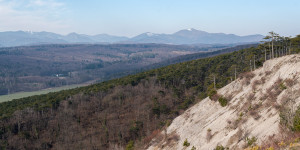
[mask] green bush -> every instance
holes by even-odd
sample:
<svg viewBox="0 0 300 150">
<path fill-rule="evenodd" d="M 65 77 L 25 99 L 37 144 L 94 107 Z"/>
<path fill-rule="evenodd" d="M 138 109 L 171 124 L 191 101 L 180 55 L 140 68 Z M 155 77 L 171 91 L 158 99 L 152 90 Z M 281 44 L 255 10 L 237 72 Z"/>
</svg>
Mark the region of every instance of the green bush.
<svg viewBox="0 0 300 150">
<path fill-rule="evenodd" d="M 282 91 L 286 89 L 288 88 L 283 84 L 285 83 L 280 83 L 280 88 Z"/>
<path fill-rule="evenodd" d="M 169 107 L 167 105 L 163 104 L 162 106 L 161 104 L 160 111 L 162 114 L 167 114 L 168 115 L 171 111 Z"/>
<path fill-rule="evenodd" d="M 207 94 L 203 92 L 202 92 L 198 94 L 198 98 L 202 100 L 203 98 L 204 100 L 207 96 Z"/>
<path fill-rule="evenodd" d="M 228 102 L 226 98 L 222 97 L 221 96 L 218 100 L 221 106 L 224 107 L 226 106 Z"/>
<path fill-rule="evenodd" d="M 183 144 L 183 146 L 189 147 L 190 145 L 190 143 L 186 140 L 188 139 L 186 139 Z"/>
<path fill-rule="evenodd" d="M 225 150 L 225 149 L 222 145 L 218 145 L 215 149 L 216 150 Z"/>
<path fill-rule="evenodd" d="M 143 128 L 143 122 L 139 121 L 135 121 L 130 128 L 130 133 L 136 136 L 138 136 L 139 131 Z"/>
<path fill-rule="evenodd" d="M 178 106 L 178 109 L 184 109 L 184 110 L 188 108 L 190 105 L 194 103 L 194 99 L 196 98 L 192 97 L 187 97 L 189 98 L 185 98 L 183 102 Z"/>
<path fill-rule="evenodd" d="M 248 145 L 248 146 L 252 146 L 255 145 L 255 144 L 257 140 L 257 138 L 256 137 L 248 138 L 247 136 L 246 141 Z"/>
<path fill-rule="evenodd" d="M 208 93 L 209 98 L 212 99 L 213 99 L 213 96 L 217 94 L 217 91 L 215 89 L 211 89 Z"/>
<path fill-rule="evenodd" d="M 292 130 L 295 131 L 300 131 L 300 108 L 299 106 L 295 114 L 294 119 L 293 126 Z"/>
<path fill-rule="evenodd" d="M 129 141 L 126 147 L 126 150 L 134 150 L 134 141 L 130 140 L 132 141 Z"/>
<path fill-rule="evenodd" d="M 279 117 L 280 115 L 280 124 L 283 125 L 289 129 L 293 130 L 291 131 L 299 132 L 300 130 L 300 107 L 298 107 L 298 108 L 293 116 L 293 118 L 290 118 L 289 115 L 291 113 L 291 109 L 287 107 L 280 110 L 280 112 Z M 292 119 L 292 124 L 290 124 L 290 123 Z"/>
<path fill-rule="evenodd" d="M 152 110 L 153 114 L 155 114 L 159 115 L 160 113 L 160 104 L 157 97 L 154 97 L 152 100 L 152 104 L 153 102 L 152 106 Z"/>
</svg>

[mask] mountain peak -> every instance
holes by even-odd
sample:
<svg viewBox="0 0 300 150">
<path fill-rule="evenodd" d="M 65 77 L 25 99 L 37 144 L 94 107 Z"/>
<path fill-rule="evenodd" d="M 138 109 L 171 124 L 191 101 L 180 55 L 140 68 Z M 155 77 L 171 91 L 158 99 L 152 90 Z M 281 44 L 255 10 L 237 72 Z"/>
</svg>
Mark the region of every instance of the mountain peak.
<svg viewBox="0 0 300 150">
<path fill-rule="evenodd" d="M 149 32 L 144 33 L 148 36 L 152 36 L 156 34 Z"/>
<path fill-rule="evenodd" d="M 181 30 L 180 31 L 189 31 L 200 32 L 204 32 L 207 33 L 205 31 L 194 29 L 196 28 L 190 28 Z M 178 32 L 179 32 L 179 31 L 178 31 Z"/>
<path fill-rule="evenodd" d="M 193 33 L 202 34 L 207 34 L 208 32 L 203 31 L 192 28 L 188 28 L 188 29 L 181 30 L 173 34 L 189 34 Z"/>
<path fill-rule="evenodd" d="M 197 31 L 197 30 L 193 28 L 189 28 L 185 30 L 192 31 Z"/>
<path fill-rule="evenodd" d="M 258 35 L 238 36 L 233 34 L 215 33 L 210 33 L 192 28 L 187 28 L 189 29 L 184 29 L 172 34 L 169 34 L 146 32 L 131 38 L 125 37 L 116 36 L 112 36 L 107 34 L 102 34 L 90 36 L 84 34 L 80 34 L 73 32 L 66 35 L 62 35 L 50 32 L 46 32 L 18 31 L 14 31 L 0 32 L 0 46 L 13 46 L 30 45 L 43 42 L 52 43 L 119 43 L 117 42 L 126 43 L 153 43 L 176 44 L 218 44 L 241 43 L 249 43 L 258 42 L 263 39 L 263 35 Z M 28 41 L 27 38 L 35 39 Z M 13 40 L 15 42 L 9 42 Z"/>
</svg>

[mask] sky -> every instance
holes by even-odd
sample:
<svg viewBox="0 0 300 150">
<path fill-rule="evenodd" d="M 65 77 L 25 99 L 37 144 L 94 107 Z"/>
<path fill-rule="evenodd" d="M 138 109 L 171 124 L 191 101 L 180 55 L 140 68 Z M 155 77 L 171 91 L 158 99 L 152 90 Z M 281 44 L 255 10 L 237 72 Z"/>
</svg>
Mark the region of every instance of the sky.
<svg viewBox="0 0 300 150">
<path fill-rule="evenodd" d="M 106 33 L 106 34 L 132 37 L 145 32 L 162 33 L 170 34 L 183 29 L 192 28 L 213 33 L 222 33 L 242 35 L 259 34 L 266 35 L 270 30 L 285 36 L 294 36 L 300 34 L 300 0 L 0 0 L 0 32 L 9 31 L 18 31 L 18 30 L 39 32 L 44 31 L 62 34 L 67 34 L 73 32 L 91 35 Z"/>
</svg>

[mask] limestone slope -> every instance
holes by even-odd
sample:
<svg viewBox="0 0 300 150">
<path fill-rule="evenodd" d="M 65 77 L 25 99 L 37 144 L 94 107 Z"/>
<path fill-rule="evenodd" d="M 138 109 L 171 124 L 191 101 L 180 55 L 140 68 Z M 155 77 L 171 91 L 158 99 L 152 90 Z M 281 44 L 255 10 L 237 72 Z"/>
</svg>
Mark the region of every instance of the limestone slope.
<svg viewBox="0 0 300 150">
<path fill-rule="evenodd" d="M 231 149 L 242 149 L 248 146 L 249 139 L 258 139 L 254 142 L 259 145 L 266 143 L 272 138 L 279 137 L 283 132 L 280 127 L 280 111 L 282 107 L 287 107 L 294 111 L 300 101 L 300 55 L 290 55 L 270 60 L 264 63 L 263 67 L 259 68 L 252 72 L 246 73 L 236 80 L 221 89 L 218 90 L 218 95 L 227 99 L 229 103 L 223 108 L 216 99 L 216 101 L 206 98 L 187 110 L 181 115 L 174 119 L 170 126 L 155 138 L 151 142 L 147 147 L 149 150 L 162 149 L 174 150 L 175 149 L 190 149 L 194 146 L 196 149 L 205 150 L 215 149 L 218 144 Z M 190 146 L 183 146 L 185 139 L 189 142 Z"/>
</svg>

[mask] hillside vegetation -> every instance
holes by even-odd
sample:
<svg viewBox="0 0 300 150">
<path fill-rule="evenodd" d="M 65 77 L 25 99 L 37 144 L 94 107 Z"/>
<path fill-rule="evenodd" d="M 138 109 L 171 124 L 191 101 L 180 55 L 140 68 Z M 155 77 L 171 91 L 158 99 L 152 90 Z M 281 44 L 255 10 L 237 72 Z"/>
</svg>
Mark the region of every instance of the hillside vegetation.
<svg viewBox="0 0 300 150">
<path fill-rule="evenodd" d="M 34 96 L 4 103 L 0 103 L 0 129 L 1 147 L 8 149 L 48 149 L 52 148 L 57 149 L 115 149 L 127 146 L 127 148 L 138 147 L 150 142 L 153 137 L 160 132 L 159 129 L 170 124 L 175 117 L 181 114 L 189 107 L 207 96 L 213 96 L 215 92 L 215 88 L 220 88 L 226 85 L 235 79 L 235 74 L 246 72 L 262 65 L 265 60 L 265 50 L 259 47 L 254 47 L 239 51 L 214 57 L 190 61 L 169 66 L 145 72 L 84 87 L 38 96 Z M 288 51 L 281 46 L 277 45 L 278 56 L 287 55 Z M 292 48 L 289 52 L 293 53 L 299 50 L 299 43 L 293 43 Z M 283 52 L 278 53 L 281 47 Z M 251 59 L 252 64 L 248 65 Z"/>
<path fill-rule="evenodd" d="M 149 150 L 160 149 L 169 150 L 191 148 L 203 149 L 227 148 L 236 150 L 249 148 L 246 150 L 284 149 L 287 145 L 291 149 L 299 149 L 299 138 L 300 124 L 299 120 L 300 84 L 300 54 L 295 55 L 290 55 L 270 60 L 264 63 L 263 67 L 247 73 L 237 79 L 224 87 L 218 90 L 216 95 L 204 99 L 190 108 L 177 118 L 164 130 L 155 137 L 150 144 Z"/>
</svg>

